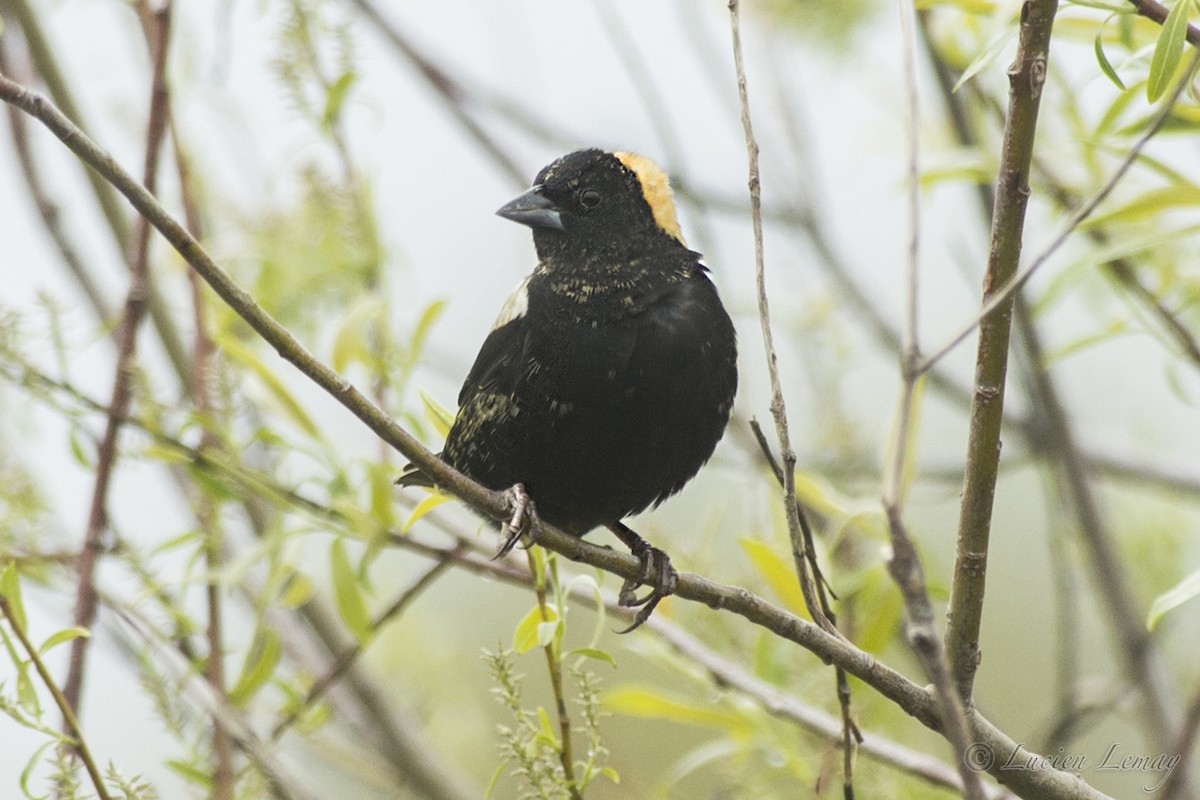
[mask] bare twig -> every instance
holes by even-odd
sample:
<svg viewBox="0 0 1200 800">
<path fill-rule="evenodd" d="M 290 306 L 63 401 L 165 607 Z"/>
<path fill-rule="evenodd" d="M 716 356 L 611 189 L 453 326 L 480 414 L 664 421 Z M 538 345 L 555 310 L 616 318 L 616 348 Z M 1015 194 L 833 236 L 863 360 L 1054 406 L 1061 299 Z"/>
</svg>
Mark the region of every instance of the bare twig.
<svg viewBox="0 0 1200 800">
<path fill-rule="evenodd" d="M 7 598 L 0 594 L 0 612 L 6 620 L 29 657 L 43 683 L 51 694 L 64 719 L 64 727 L 71 738 L 71 742 L 83 763 L 95 790 L 100 800 L 110 800 L 105 783 L 96 762 L 91 753 L 76 714 L 64 694 L 60 689 L 41 657 L 39 650 L 34 646 L 13 611 Z"/>
<path fill-rule="evenodd" d="M 150 223 L 143 217 L 139 217 L 134 242 L 131 277 L 120 329 L 117 361 L 109 406 L 115 413 L 109 417 L 98 451 L 96 471 L 86 532 L 79 559 L 74 624 L 83 628 L 91 628 L 97 609 L 95 572 L 107 529 L 107 496 L 117 456 L 117 442 L 121 425 L 120 418 L 128 411 L 132 394 L 131 385 L 136 354 L 137 332 L 147 304 L 149 285 L 149 255 Z M 151 197 L 157 182 L 158 156 L 167 125 L 167 97 L 165 69 L 170 23 L 169 6 L 164 6 L 163 12 L 154 16 L 153 62 L 143 175 L 144 190 Z M 78 714 L 90 637 L 80 637 L 71 642 L 69 666 L 64 693 L 72 709 Z"/>
<path fill-rule="evenodd" d="M 960 697 L 970 704 L 974 678 L 979 659 L 979 634 L 983 607 L 990 528 L 999 463 L 1001 427 L 1011 325 L 1012 293 L 1000 288 L 1019 285 L 1009 279 L 1016 273 L 1022 241 L 1026 205 L 1030 194 L 1028 179 L 1039 108 L 1046 74 L 1051 32 L 1058 0 L 1030 0 L 1023 6 L 1017 55 L 1008 72 L 1010 83 L 1010 103 L 1003 141 L 987 269 L 984 281 L 984 310 L 981 317 L 976 370 L 958 534 L 958 540 L 946 637 L 946 643 Z M 935 363 L 937 358 L 929 358 L 919 368 Z"/>
<path fill-rule="evenodd" d="M 83 116 L 60 69 L 35 13 L 26 0 L 0 0 L 0 10 L 6 10 L 17 20 L 29 49 L 35 69 L 56 102 L 68 118 L 82 125 Z M 159 294 L 151 276 L 147 291 L 149 309 L 156 331 L 181 386 L 188 391 L 190 376 L 186 349 L 175 326 L 168 307 Z M 120 254 L 132 267 L 131 246 L 132 239 L 128 217 L 121 208 L 119 196 L 101 176 L 91 170 L 85 170 L 85 176 Z"/>
<path fill-rule="evenodd" d="M 530 177 L 519 167 L 516 161 L 489 132 L 473 118 L 467 109 L 469 94 L 458 81 L 429 58 L 415 45 L 368 0 L 349 0 L 372 24 L 374 29 L 381 33 L 388 43 L 410 63 L 425 82 L 443 100 L 442 107 L 450 113 L 463 129 L 482 149 L 502 171 L 518 185 L 526 185 Z"/>
<path fill-rule="evenodd" d="M 790 440 L 785 402 L 780 381 L 766 289 L 758 150 L 750 113 L 747 83 L 740 33 L 740 8 L 738 0 L 729 0 L 731 34 L 737 85 L 748 158 L 748 183 L 754 239 L 757 296 L 760 322 L 771 388 L 771 410 L 779 440 L 784 480 L 784 502 L 793 557 L 802 593 L 810 615 L 824 630 L 840 636 L 821 610 L 814 583 L 806 561 L 806 548 L 796 503 L 795 480 L 796 455 Z"/>
<path fill-rule="evenodd" d="M 1137 139 L 1108 180 L 1082 205 L 1069 217 L 1063 228 L 1038 255 L 1017 272 L 1014 268 L 1007 276 L 998 276 L 999 280 L 987 279 L 985 300 L 979 313 L 961 330 L 921 363 L 922 371 L 929 369 L 960 344 L 976 327 L 985 328 L 988 318 L 1005 316 L 1003 309 L 1010 305 L 1013 294 L 1042 266 L 1052 257 L 1084 220 L 1088 218 L 1108 196 L 1137 160 L 1144 148 L 1170 117 L 1172 109 L 1195 75 L 1200 55 L 1198 49 L 1171 93 L 1162 103 L 1160 110 L 1144 133 Z M 1028 166 L 1024 173 L 1026 199 L 1028 195 Z"/>
<path fill-rule="evenodd" d="M 52 199 L 42 180 L 40 167 L 28 140 L 26 116 L 10 105 L 7 109 L 11 135 L 23 179 L 44 227 L 58 251 L 61 258 L 87 300 L 97 319 L 104 323 L 112 318 L 113 312 L 107 299 L 88 270 L 62 224 L 59 205 Z M 4 40 L 0 37 L 0 74 L 11 74 L 13 70 Z M 115 339 L 118 332 L 114 329 L 112 333 Z"/>
<path fill-rule="evenodd" d="M 349 383 L 316 359 L 287 331 L 254 302 L 159 203 L 67 118 L 40 96 L 0 76 L 0 99 L 15 105 L 39 119 L 71 150 L 110 181 L 252 329 L 306 376 L 443 487 L 492 519 L 504 520 L 512 514 L 504 494 L 488 490 L 445 464 Z M 916 719 L 934 730 L 942 729 L 937 701 L 925 690 L 845 640 L 758 597 L 744 588 L 724 585 L 686 571 L 679 574 L 676 596 L 733 613 L 794 643 L 857 676 Z M 538 543 L 571 559 L 626 578 L 641 574 L 641 563 L 631 555 L 598 546 L 539 522 L 532 531 Z M 990 768 L 1018 793 L 1047 798 L 1097 800 L 1106 797 L 1077 776 L 1054 768 L 1015 772 L 1000 772 L 1001 761 Z M 1017 752 L 1018 744 L 974 710 L 968 717 L 975 743 L 1003 757 Z"/>
<path fill-rule="evenodd" d="M 214 694 L 227 699 L 224 663 L 224 628 L 222 587 L 218 577 L 221 573 L 224 538 L 216 503 L 209 493 L 201 492 L 195 501 L 198 526 L 204 537 L 204 555 L 208 579 L 205 588 L 207 617 L 207 657 L 204 663 L 205 676 Z M 194 338 L 192 353 L 192 372 L 193 402 L 203 421 L 199 445 L 201 451 L 218 448 L 220 444 L 212 429 L 213 405 L 211 394 L 212 364 L 215 346 L 208 332 L 204 295 L 199 277 L 190 269 L 187 274 L 192 303 Z M 213 758 L 212 800 L 233 800 L 237 788 L 232 736 L 218 713 L 212 717 L 211 745 Z M 188 230 L 197 240 L 201 240 L 200 219 L 194 200 L 192 185 L 184 156 L 181 152 L 168 97 L 166 112 L 171 129 L 174 161 L 179 180 L 183 211 Z M 148 45 L 155 52 L 155 17 L 170 13 L 170 0 L 166 0 L 159 10 L 152 12 L 145 1 L 141 0 L 138 7 Z"/>
<path fill-rule="evenodd" d="M 906 311 L 902 342 L 901 367 L 902 387 L 891 449 L 891 460 L 884 479 L 882 502 L 890 528 L 892 553 L 887 565 L 904 598 L 907 637 L 933 687 L 942 716 L 943 732 L 951 743 L 963 785 L 964 798 L 981 800 L 985 795 L 978 771 L 970 763 L 968 755 L 972 740 L 963 700 L 956 690 L 937 628 L 922 565 L 903 519 L 903 505 L 908 456 L 913 447 L 913 432 L 919 361 L 919 267 L 920 193 L 918 107 L 914 45 L 915 28 L 911 3 L 900 0 L 899 6 L 908 143 L 909 231 L 906 278 Z"/>
<path fill-rule="evenodd" d="M 365 649 L 365 643 L 355 642 L 338 656 L 327 672 L 313 683 L 303 699 L 282 718 L 272 730 L 270 740 L 276 741 L 326 694 L 331 687 L 342 678 L 348 668 L 361 656 Z M 452 556 L 459 551 L 456 546 L 423 573 L 390 605 L 371 622 L 370 631 L 375 634 L 404 611 L 452 565 Z"/>
</svg>

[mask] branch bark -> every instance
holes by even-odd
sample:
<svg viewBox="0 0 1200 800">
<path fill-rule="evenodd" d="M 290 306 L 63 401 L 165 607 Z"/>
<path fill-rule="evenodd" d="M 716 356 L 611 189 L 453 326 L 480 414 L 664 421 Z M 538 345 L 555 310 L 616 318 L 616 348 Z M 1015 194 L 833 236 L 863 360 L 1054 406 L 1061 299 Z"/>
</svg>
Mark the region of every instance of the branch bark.
<svg viewBox="0 0 1200 800">
<path fill-rule="evenodd" d="M 1011 297 L 980 321 L 974 394 L 972 398 L 966 470 L 964 478 L 946 643 L 957 688 L 965 703 L 971 704 L 974 678 L 979 662 L 979 637 L 986 582 L 988 548 L 1001 445 L 1000 439 L 1012 317 Z M 993 216 L 990 251 L 983 287 L 984 303 L 1016 274 L 1021 249 L 1025 212 L 1030 193 L 1028 179 L 1039 108 L 1046 74 L 1052 28 L 1058 0 L 1027 0 L 1022 8 L 1017 58 L 1009 69 L 1010 103 L 1005 129 Z"/>
<path fill-rule="evenodd" d="M 246 293 L 154 198 L 86 135 L 42 97 L 0 75 L 0 100 L 11 103 L 39 119 L 73 152 L 112 183 L 246 323 L 290 363 L 447 490 L 497 521 L 510 518 L 512 510 L 503 494 L 485 489 L 444 463 L 341 376 L 317 360 Z M 680 573 L 676 596 L 733 613 L 796 644 L 858 677 L 929 728 L 941 731 L 939 707 L 931 693 L 845 640 L 758 597 L 744 588 L 724 585 L 685 571 Z M 1035 757 L 973 709 L 967 714 L 974 748 L 992 754 L 993 759 L 979 765 L 1019 795 L 1027 798 L 1103 800 L 1107 797 L 1077 775 L 1050 768 L 1043 770 L 1003 770 L 1004 760 L 1019 753 Z M 568 558 L 628 578 L 641 572 L 641 563 L 631 555 L 595 545 L 540 523 L 533 532 L 538 543 Z"/>
</svg>

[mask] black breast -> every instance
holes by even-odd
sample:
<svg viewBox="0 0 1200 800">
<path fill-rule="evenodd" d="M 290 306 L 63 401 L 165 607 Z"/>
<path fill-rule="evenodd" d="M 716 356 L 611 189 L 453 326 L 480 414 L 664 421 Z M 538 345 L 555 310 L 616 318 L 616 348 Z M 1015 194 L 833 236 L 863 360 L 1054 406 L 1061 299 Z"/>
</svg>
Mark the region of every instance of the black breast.
<svg viewBox="0 0 1200 800">
<path fill-rule="evenodd" d="M 636 296 L 614 294 L 584 314 L 569 312 L 576 301 L 553 291 L 547 278 L 535 275 L 529 284 L 528 312 L 491 332 L 460 396 L 460 414 L 446 444 L 445 455 L 450 464 L 495 490 L 523 482 L 544 520 L 578 534 L 657 504 L 680 489 L 711 455 L 727 424 L 736 388 L 736 346 L 733 326 L 703 268 L 697 265 L 683 276 Z"/>
</svg>

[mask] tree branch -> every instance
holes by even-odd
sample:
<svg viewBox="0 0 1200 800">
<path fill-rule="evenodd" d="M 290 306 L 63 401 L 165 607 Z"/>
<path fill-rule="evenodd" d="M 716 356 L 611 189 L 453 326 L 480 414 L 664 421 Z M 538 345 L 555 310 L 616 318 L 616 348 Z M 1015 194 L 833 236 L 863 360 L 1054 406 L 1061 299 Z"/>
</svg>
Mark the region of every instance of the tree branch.
<svg viewBox="0 0 1200 800">
<path fill-rule="evenodd" d="M 245 292 L 155 199 L 87 136 L 42 97 L 0 75 L 0 100 L 11 103 L 39 119 L 70 149 L 113 184 L 245 322 L 290 363 L 447 490 L 495 520 L 505 520 L 512 514 L 504 494 L 485 489 L 444 463 L 341 376 L 317 360 Z M 932 730 L 941 730 L 939 705 L 929 692 L 845 640 L 766 601 L 744 588 L 721 584 L 685 571 L 679 575 L 677 596 L 735 614 L 813 652 L 824 661 L 844 667 Z M 985 765 L 993 775 L 1024 797 L 1100 800 L 1107 797 L 1075 775 L 1057 769 L 1001 771 L 1003 760 L 1018 751 L 1019 745 L 974 710 L 967 715 L 975 745 L 996 755 L 996 762 Z M 626 578 L 640 574 L 641 564 L 631 555 L 592 544 L 541 523 L 533 532 L 538 543 L 568 558 Z"/>
<path fill-rule="evenodd" d="M 104 537 L 108 528 L 107 497 L 117 456 L 117 444 L 122 418 L 127 412 L 132 398 L 131 385 L 136 354 L 137 334 L 147 303 L 149 288 L 149 247 L 150 225 L 146 218 L 138 217 L 132 256 L 131 279 L 121 323 L 110 407 L 114 412 L 108 419 L 98 451 L 96 471 L 86 532 L 79 559 L 74 624 L 89 630 L 94 622 L 98 603 L 95 582 L 96 565 L 104 545 Z M 167 125 L 165 68 L 170 26 L 169 6 L 164 6 L 164 13 L 154 16 L 153 59 L 143 175 L 147 194 L 152 196 L 157 180 L 159 154 Z M 64 696 L 78 716 L 90 637 L 78 637 L 71 642 L 68 674 L 64 686 Z"/>
<path fill-rule="evenodd" d="M 1164 24 L 1170 9 L 1155 0 L 1128 0 L 1135 8 L 1138 15 L 1148 18 L 1160 25 Z M 1189 24 L 1186 31 L 1186 40 L 1194 46 L 1200 47 L 1200 30 L 1194 26 Z"/>
<path fill-rule="evenodd" d="M 974 393 L 972 398 L 966 469 L 964 477 L 946 642 L 958 691 L 964 702 L 971 703 L 974 677 L 979 661 L 979 637 L 986 581 L 988 546 L 996 483 L 999 469 L 1000 439 L 1011 327 L 1012 302 L 1011 295 L 984 316 L 980 324 Z M 1005 129 L 993 216 L 990 252 L 983 287 L 985 308 L 996 290 L 1008 283 L 1017 270 L 1022 241 L 1026 205 L 1030 195 L 1028 180 L 1039 108 L 1046 75 L 1051 33 L 1058 0 L 1026 0 L 1022 8 L 1017 56 L 1008 73 L 1010 81 L 1010 107 Z"/>
</svg>

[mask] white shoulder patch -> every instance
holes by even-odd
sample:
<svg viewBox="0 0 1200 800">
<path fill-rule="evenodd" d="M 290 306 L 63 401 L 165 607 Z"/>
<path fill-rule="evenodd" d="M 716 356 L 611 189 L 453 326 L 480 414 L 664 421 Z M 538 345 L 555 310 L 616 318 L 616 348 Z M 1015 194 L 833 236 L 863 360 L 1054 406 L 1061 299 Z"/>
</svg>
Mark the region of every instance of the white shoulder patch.
<svg viewBox="0 0 1200 800">
<path fill-rule="evenodd" d="M 533 275 L 529 275 L 524 278 L 506 300 L 491 330 L 496 330 L 526 314 L 528 309 L 528 284 Z"/>
</svg>

